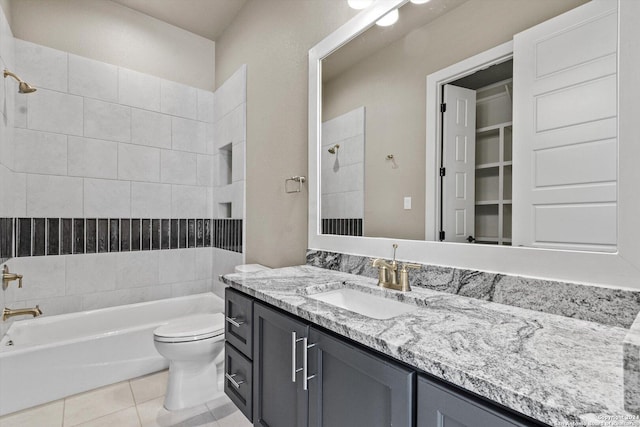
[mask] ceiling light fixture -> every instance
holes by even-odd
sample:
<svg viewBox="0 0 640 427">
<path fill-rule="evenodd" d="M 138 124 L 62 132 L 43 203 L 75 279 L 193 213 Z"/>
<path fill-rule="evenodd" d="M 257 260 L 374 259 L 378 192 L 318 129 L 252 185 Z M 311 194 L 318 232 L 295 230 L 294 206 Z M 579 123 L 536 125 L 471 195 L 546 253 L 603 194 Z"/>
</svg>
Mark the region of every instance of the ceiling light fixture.
<svg viewBox="0 0 640 427">
<path fill-rule="evenodd" d="M 347 2 L 349 6 L 350 7 L 357 10 L 364 9 L 371 5 L 373 2 L 373 0 L 348 0 Z"/>
<path fill-rule="evenodd" d="M 431 0 L 410 0 L 411 3 L 418 5 L 427 3 Z"/>
<path fill-rule="evenodd" d="M 393 25 L 397 21 L 399 17 L 399 13 L 397 9 L 394 9 L 388 13 L 376 22 L 377 26 L 382 26 L 384 27 Z"/>
</svg>

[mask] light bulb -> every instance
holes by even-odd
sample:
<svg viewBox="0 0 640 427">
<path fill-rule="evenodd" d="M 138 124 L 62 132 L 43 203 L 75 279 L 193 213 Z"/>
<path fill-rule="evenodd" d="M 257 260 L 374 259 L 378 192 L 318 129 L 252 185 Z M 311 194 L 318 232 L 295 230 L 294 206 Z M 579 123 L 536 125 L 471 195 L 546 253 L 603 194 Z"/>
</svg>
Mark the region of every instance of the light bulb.
<svg viewBox="0 0 640 427">
<path fill-rule="evenodd" d="M 411 3 L 419 5 L 420 4 L 424 4 L 430 1 L 431 0 L 410 0 Z"/>
<path fill-rule="evenodd" d="M 347 0 L 348 5 L 353 9 L 359 10 L 362 9 L 366 8 L 370 5 L 372 4 L 373 0 Z"/>
<path fill-rule="evenodd" d="M 397 21 L 399 17 L 399 13 L 397 9 L 394 9 L 388 13 L 376 22 L 377 25 L 382 26 L 388 26 L 392 25 Z"/>
</svg>

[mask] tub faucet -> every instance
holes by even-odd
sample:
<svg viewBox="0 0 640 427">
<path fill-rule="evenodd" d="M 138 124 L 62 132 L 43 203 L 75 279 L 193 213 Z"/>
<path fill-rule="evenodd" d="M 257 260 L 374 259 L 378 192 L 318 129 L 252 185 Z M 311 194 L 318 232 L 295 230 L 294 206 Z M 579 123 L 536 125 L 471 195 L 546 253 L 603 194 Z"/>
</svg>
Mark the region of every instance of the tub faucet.
<svg viewBox="0 0 640 427">
<path fill-rule="evenodd" d="M 2 282 L 3 290 L 6 290 L 8 286 L 10 281 L 18 280 L 18 287 L 22 289 L 22 282 L 23 276 L 19 274 L 11 273 L 10 273 L 7 265 L 4 265 L 2 272 Z"/>
<path fill-rule="evenodd" d="M 37 304 L 34 308 L 16 309 L 11 309 L 4 307 L 2 319 L 4 321 L 14 316 L 27 315 L 32 315 L 33 317 L 37 317 L 43 314 L 41 310 Z"/>
<path fill-rule="evenodd" d="M 409 284 L 408 269 L 420 269 L 420 264 L 404 263 L 401 270 L 398 269 L 398 264 L 396 260 L 396 250 L 398 246 L 397 244 L 393 244 L 394 253 L 392 262 L 388 262 L 382 259 L 377 258 L 372 261 L 372 266 L 378 268 L 378 274 L 379 278 L 378 283 L 379 287 L 399 290 L 404 292 L 412 290 Z"/>
</svg>

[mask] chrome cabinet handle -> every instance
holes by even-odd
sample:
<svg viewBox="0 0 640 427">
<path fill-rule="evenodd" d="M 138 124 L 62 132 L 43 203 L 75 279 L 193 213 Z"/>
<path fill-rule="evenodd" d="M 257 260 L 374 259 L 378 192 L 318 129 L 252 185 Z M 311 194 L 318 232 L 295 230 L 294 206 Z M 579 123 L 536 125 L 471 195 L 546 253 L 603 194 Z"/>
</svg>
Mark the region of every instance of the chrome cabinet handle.
<svg viewBox="0 0 640 427">
<path fill-rule="evenodd" d="M 316 346 L 316 344 L 312 344 L 308 345 L 308 337 L 302 338 L 304 350 L 303 357 L 303 390 L 306 391 L 308 390 L 308 381 L 316 377 L 316 374 L 308 376 L 308 350 Z"/>
<path fill-rule="evenodd" d="M 302 368 L 297 368 L 297 357 L 296 353 L 297 345 L 298 342 L 303 340 L 303 338 L 297 338 L 297 333 L 294 331 L 292 331 L 292 341 L 291 345 L 292 349 L 292 382 L 295 383 L 296 381 L 296 374 L 302 370 Z"/>
<path fill-rule="evenodd" d="M 233 318 L 227 316 L 226 319 L 227 322 L 236 327 L 239 327 L 246 323 L 243 321 L 237 321 L 237 318 L 233 317 Z"/>
<path fill-rule="evenodd" d="M 241 385 L 245 383 L 245 380 L 236 381 L 234 377 L 236 377 L 237 374 L 233 374 L 225 373 L 225 376 L 228 381 L 237 389 L 239 389 Z"/>
</svg>

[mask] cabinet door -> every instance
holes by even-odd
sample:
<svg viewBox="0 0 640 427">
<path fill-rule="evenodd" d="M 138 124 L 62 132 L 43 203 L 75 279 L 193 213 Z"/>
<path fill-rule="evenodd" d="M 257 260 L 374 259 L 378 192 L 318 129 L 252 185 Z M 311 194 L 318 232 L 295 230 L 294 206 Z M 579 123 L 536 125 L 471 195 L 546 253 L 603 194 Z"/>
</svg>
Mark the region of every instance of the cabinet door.
<svg viewBox="0 0 640 427">
<path fill-rule="evenodd" d="M 316 375 L 309 382 L 309 427 L 413 427 L 412 410 L 415 372 L 317 330 L 311 327 L 309 337 L 309 366 L 309 376 Z"/>
<path fill-rule="evenodd" d="M 239 352 L 230 344 L 226 342 L 225 347 L 225 370 L 224 389 L 225 393 L 248 419 L 252 421 L 252 377 L 253 373 L 251 361 Z"/>
<path fill-rule="evenodd" d="M 292 339 L 294 332 L 296 338 L 307 337 L 308 329 L 307 325 L 260 303 L 256 302 L 254 306 L 254 412 L 254 425 L 262 427 L 303 427 L 307 426 L 308 406 L 308 395 L 302 388 L 302 377 L 301 372 L 294 372 L 302 366 L 302 341 L 294 343 Z"/>
<path fill-rule="evenodd" d="M 516 419 L 516 416 L 512 416 L 477 399 L 473 399 L 463 395 L 452 389 L 442 386 L 423 377 L 418 377 L 417 396 L 417 427 L 517 427 L 534 426 L 539 424 L 529 424 Z"/>
<path fill-rule="evenodd" d="M 231 288 L 225 289 L 225 312 L 226 316 L 225 339 L 248 358 L 252 358 L 252 335 L 253 299 Z"/>
</svg>

